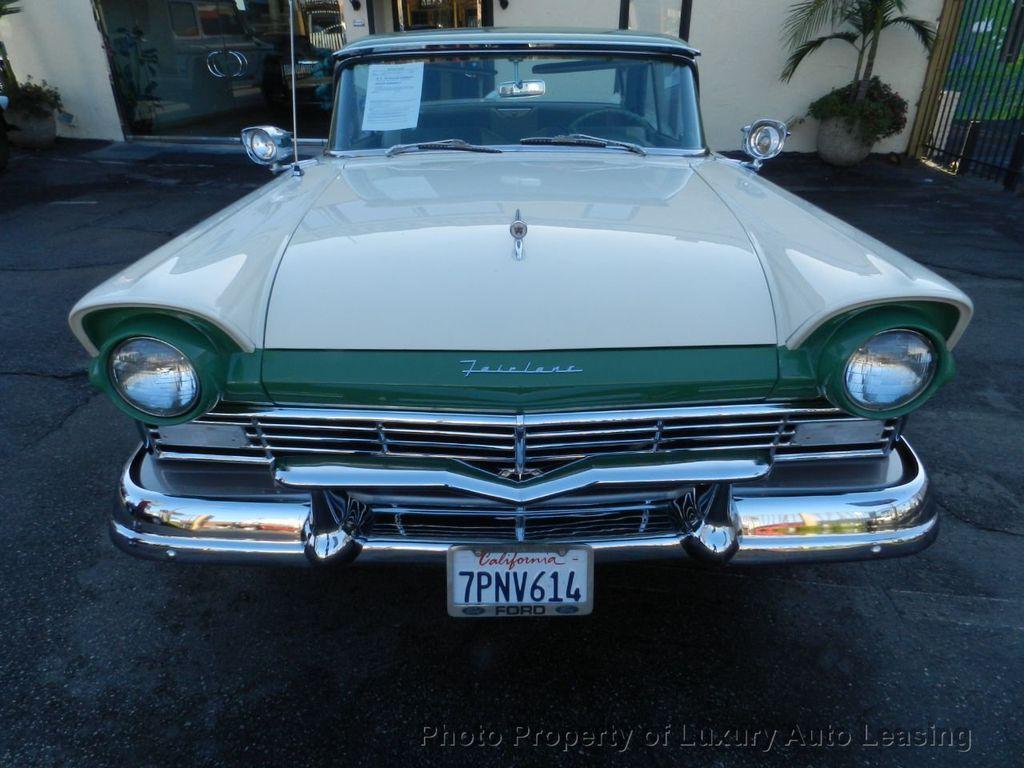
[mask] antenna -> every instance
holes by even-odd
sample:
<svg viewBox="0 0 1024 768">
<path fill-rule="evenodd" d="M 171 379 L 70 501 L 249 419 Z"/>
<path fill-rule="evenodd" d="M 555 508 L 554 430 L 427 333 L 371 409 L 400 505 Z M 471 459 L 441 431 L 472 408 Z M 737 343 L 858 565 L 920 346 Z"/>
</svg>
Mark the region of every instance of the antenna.
<svg viewBox="0 0 1024 768">
<path fill-rule="evenodd" d="M 292 138 L 293 160 L 292 176 L 302 176 L 303 172 L 299 163 L 298 144 L 298 131 L 296 73 L 295 30 L 295 0 L 289 0 L 289 31 L 291 75 Z"/>
</svg>

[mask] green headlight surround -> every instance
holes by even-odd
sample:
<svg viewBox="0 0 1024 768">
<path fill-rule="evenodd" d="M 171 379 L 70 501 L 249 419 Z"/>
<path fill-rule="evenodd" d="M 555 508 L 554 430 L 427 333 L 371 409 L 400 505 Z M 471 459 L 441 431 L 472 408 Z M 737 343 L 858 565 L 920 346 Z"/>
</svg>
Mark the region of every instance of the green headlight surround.
<svg viewBox="0 0 1024 768">
<path fill-rule="evenodd" d="M 212 408 L 225 392 L 228 373 L 229 350 L 225 349 L 225 343 L 233 347 L 230 341 L 218 337 L 200 322 L 186 316 L 166 314 L 141 314 L 137 311 L 108 319 L 104 325 L 99 353 L 90 363 L 89 377 L 92 384 L 107 394 L 118 408 L 137 420 L 156 425 L 182 423 L 193 419 Z M 174 346 L 190 360 L 199 377 L 199 397 L 188 411 L 173 417 L 154 416 L 136 408 L 124 398 L 110 377 L 110 356 L 122 342 L 135 337 L 150 337 Z"/>
<path fill-rule="evenodd" d="M 885 307 L 858 314 L 839 326 L 824 343 L 816 367 L 819 388 L 834 405 L 850 413 L 867 418 L 888 419 L 904 415 L 918 408 L 933 395 L 936 390 L 953 376 L 955 369 L 953 359 L 946 345 L 944 336 L 926 314 L 915 309 L 904 307 Z M 871 338 L 881 332 L 900 329 L 915 331 L 930 341 L 934 347 L 937 358 L 936 370 L 931 380 L 918 396 L 897 408 L 885 410 L 868 409 L 859 405 L 848 396 L 844 381 L 846 367 L 851 355 Z"/>
</svg>

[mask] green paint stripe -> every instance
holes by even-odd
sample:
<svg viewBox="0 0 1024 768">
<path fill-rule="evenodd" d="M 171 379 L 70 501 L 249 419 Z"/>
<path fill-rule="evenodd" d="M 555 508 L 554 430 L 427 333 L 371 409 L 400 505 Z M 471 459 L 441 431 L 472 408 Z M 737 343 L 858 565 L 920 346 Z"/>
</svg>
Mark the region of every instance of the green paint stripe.
<svg viewBox="0 0 1024 768">
<path fill-rule="evenodd" d="M 557 352 L 439 352 L 264 350 L 262 376 L 264 386 L 274 401 L 284 404 L 316 404 L 484 410 L 489 409 L 582 409 L 753 400 L 765 398 L 777 382 L 777 349 L 771 346 L 668 349 L 585 350 Z"/>
<path fill-rule="evenodd" d="M 85 329 L 101 351 L 89 366 L 92 383 L 109 394 L 116 405 L 131 416 L 152 423 L 178 423 L 197 417 L 220 399 L 238 402 L 399 407 L 458 410 L 575 410 L 814 398 L 824 394 L 845 410 L 874 418 L 890 418 L 919 408 L 953 372 L 953 360 L 943 342 L 958 321 L 956 308 L 933 302 L 902 302 L 858 309 L 827 321 L 797 350 L 767 346 L 562 351 L 533 353 L 261 350 L 246 354 L 210 323 L 185 313 L 141 307 L 100 310 L 86 317 Z M 910 327 L 924 332 L 935 341 L 940 355 L 939 372 L 925 394 L 896 412 L 864 413 L 847 401 L 838 383 L 842 365 L 850 352 L 869 335 L 891 327 Z M 115 392 L 107 376 L 108 354 L 121 340 L 142 334 L 167 340 L 189 355 L 201 376 L 201 399 L 192 411 L 177 418 L 155 419 L 137 412 Z M 502 372 L 464 374 L 473 359 L 475 369 L 504 367 Z M 529 363 L 532 373 L 522 373 Z"/>
</svg>

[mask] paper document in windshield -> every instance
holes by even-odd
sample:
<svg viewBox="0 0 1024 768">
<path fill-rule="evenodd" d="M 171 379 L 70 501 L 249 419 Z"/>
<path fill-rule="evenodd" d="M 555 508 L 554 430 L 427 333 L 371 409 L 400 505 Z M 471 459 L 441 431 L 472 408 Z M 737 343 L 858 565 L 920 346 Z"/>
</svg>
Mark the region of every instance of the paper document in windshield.
<svg viewBox="0 0 1024 768">
<path fill-rule="evenodd" d="M 375 64 L 369 66 L 366 97 L 362 123 L 362 131 L 380 131 L 399 130 L 417 127 L 421 101 L 424 65 L 423 61 L 403 64 Z"/>
</svg>

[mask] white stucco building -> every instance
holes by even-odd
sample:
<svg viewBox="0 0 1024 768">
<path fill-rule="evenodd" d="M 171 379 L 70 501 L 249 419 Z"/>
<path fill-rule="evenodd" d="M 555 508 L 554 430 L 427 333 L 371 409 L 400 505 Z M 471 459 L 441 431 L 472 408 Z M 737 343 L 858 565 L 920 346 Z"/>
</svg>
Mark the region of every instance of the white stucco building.
<svg viewBox="0 0 1024 768">
<path fill-rule="evenodd" d="M 279 120 L 286 101 L 282 75 L 288 24 L 287 0 L 27 0 L 21 13 L 0 21 L 0 32 L 18 79 L 46 80 L 60 89 L 67 113 L 58 130 L 65 137 L 116 140 L 145 136 L 217 140 L 235 136 L 242 125 Z M 793 133 L 787 150 L 814 151 L 816 130 L 813 120 L 801 121 L 811 101 L 852 78 L 856 52 L 848 45 L 832 42 L 810 57 L 789 84 L 778 80 L 788 54 L 781 41 L 782 24 L 792 0 L 300 0 L 296 21 L 300 44 L 300 72 L 312 86 L 322 53 L 349 39 L 406 28 L 446 26 L 543 26 L 640 29 L 684 36 L 701 51 L 700 65 L 703 117 L 710 146 L 723 150 L 738 148 L 741 127 L 755 117 L 775 117 L 790 122 Z M 884 32 L 875 72 L 911 103 L 907 130 L 880 143 L 876 151 L 904 151 L 927 67 L 927 55 L 910 31 L 896 27 Z M 327 121 L 311 87 L 300 90 L 307 103 L 301 112 L 300 134 L 313 138 L 325 136 Z M 907 14 L 938 22 L 943 0 L 907 0 Z"/>
</svg>

